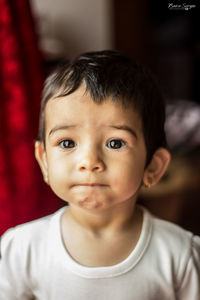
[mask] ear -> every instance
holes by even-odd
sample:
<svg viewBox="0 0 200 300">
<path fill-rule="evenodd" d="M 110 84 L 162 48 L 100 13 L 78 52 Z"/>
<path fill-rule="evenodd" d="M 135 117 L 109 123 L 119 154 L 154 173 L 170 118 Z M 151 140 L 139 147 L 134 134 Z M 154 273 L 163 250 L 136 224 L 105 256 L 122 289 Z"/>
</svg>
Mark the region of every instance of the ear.
<svg viewBox="0 0 200 300">
<path fill-rule="evenodd" d="M 48 166 L 46 152 L 44 147 L 44 143 L 39 141 L 36 141 L 35 144 L 35 157 L 39 165 L 43 175 L 44 180 L 48 185 Z"/>
<path fill-rule="evenodd" d="M 164 174 L 169 164 L 170 160 L 171 157 L 169 152 L 164 148 L 160 148 L 158 149 L 157 149 L 153 156 L 151 161 L 146 168 L 144 172 L 143 181 L 144 185 L 147 187 L 153 186 L 154 185 L 159 182 L 159 181 Z"/>
</svg>

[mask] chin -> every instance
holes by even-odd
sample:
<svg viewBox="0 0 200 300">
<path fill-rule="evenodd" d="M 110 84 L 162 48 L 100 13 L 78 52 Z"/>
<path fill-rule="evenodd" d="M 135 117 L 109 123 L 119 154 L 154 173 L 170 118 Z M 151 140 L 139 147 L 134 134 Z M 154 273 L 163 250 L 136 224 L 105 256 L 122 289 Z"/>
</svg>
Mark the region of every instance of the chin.
<svg viewBox="0 0 200 300">
<path fill-rule="evenodd" d="M 85 198 L 83 199 L 78 201 L 77 203 L 80 207 L 88 209 L 98 209 L 103 207 L 103 202 L 101 201 L 96 200 L 96 199 Z"/>
</svg>

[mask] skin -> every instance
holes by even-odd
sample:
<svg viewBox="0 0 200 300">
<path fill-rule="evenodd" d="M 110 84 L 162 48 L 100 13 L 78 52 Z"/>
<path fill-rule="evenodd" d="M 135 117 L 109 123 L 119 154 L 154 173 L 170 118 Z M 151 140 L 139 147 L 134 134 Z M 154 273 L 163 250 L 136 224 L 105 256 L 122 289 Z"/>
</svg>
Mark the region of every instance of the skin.
<svg viewBox="0 0 200 300">
<path fill-rule="evenodd" d="M 46 124 L 46 133 L 45 150 L 43 143 L 37 142 L 35 146 L 36 157 L 40 165 L 44 178 L 58 197 L 69 203 L 69 208 L 62 216 L 61 227 L 64 243 L 71 256 L 81 264 L 89 266 L 111 265 L 119 262 L 126 257 L 134 248 L 139 238 L 142 225 L 142 213 L 135 205 L 140 188 L 143 182 L 147 185 L 156 183 L 165 171 L 169 161 L 168 152 L 164 149 L 159 149 L 155 154 L 151 164 L 145 169 L 147 155 L 140 116 L 131 106 L 124 107 L 119 103 L 115 103 L 109 98 L 100 104 L 95 103 L 91 98 L 89 93 L 85 93 L 85 88 L 83 84 L 79 89 L 72 94 L 61 98 L 54 97 L 48 101 L 45 112 Z"/>
</svg>

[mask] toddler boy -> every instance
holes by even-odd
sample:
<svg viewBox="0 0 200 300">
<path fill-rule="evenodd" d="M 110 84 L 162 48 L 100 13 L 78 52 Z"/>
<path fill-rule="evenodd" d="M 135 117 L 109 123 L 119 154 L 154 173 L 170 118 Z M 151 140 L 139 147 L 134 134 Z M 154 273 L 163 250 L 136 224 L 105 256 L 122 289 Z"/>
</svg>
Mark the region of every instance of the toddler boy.
<svg viewBox="0 0 200 300">
<path fill-rule="evenodd" d="M 71 63 L 65 63 L 50 75 L 45 84 L 41 108 L 39 136 L 35 146 L 35 156 L 41 168 L 45 182 L 49 185 L 56 195 L 69 204 L 52 215 L 28 223 L 9 230 L 3 235 L 1 243 L 0 278 L 0 300 L 12 300 L 16 299 L 61 300 L 104 300 L 112 299 L 119 300 L 200 300 L 200 238 L 170 223 L 154 217 L 144 208 L 136 205 L 138 194 L 142 185 L 148 188 L 156 184 L 165 172 L 170 160 L 170 155 L 166 148 L 164 127 L 165 111 L 163 100 L 156 83 L 148 71 L 117 51 L 101 51 L 83 54 Z"/>
</svg>

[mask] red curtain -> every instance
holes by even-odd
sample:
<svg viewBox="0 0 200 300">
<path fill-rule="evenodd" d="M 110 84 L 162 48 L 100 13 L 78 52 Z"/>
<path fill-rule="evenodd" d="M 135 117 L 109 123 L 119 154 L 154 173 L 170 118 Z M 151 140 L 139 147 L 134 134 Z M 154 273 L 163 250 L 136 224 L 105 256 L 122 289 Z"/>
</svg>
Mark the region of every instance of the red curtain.
<svg viewBox="0 0 200 300">
<path fill-rule="evenodd" d="M 0 0 L 0 234 L 10 227 L 50 213 L 62 205 L 60 201 L 45 187 L 38 167 L 34 158 L 34 139 L 37 135 L 39 107 L 43 80 L 43 66 L 41 57 L 37 47 L 37 42 L 36 35 L 34 31 L 34 24 L 28 0 Z"/>
</svg>

